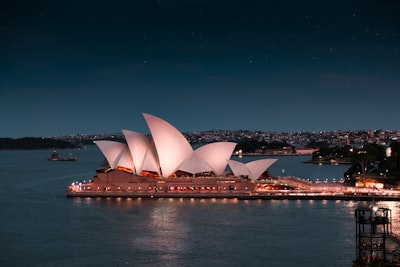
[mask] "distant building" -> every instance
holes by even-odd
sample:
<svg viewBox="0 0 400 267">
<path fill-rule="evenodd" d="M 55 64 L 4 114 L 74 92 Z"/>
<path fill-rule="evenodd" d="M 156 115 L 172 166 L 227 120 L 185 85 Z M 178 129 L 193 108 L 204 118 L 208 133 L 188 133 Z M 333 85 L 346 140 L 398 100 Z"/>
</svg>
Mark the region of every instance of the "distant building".
<svg viewBox="0 0 400 267">
<path fill-rule="evenodd" d="M 294 155 L 295 153 L 293 147 L 287 146 L 286 147 L 280 148 L 268 148 L 263 150 L 263 154 L 270 155 Z"/>
<path fill-rule="evenodd" d="M 319 151 L 319 148 L 296 148 L 295 151 L 296 154 L 299 155 L 312 155 L 313 153 L 314 152 Z"/>
</svg>

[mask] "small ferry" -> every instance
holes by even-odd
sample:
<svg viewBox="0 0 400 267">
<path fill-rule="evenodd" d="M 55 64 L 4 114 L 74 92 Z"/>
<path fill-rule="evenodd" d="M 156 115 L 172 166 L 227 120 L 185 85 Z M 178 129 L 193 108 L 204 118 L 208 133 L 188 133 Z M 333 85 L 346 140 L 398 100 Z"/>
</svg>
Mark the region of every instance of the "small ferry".
<svg viewBox="0 0 400 267">
<path fill-rule="evenodd" d="M 72 157 L 71 153 L 69 157 L 60 157 L 58 153 L 54 150 L 51 154 L 49 158 L 48 157 L 48 161 L 76 161 L 78 160 L 77 157 Z"/>
</svg>

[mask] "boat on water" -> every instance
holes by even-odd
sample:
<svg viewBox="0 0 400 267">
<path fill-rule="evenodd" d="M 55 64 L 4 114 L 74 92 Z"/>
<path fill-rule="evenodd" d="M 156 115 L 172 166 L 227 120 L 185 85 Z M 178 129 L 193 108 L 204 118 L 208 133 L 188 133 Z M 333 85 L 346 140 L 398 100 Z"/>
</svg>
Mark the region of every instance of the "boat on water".
<svg viewBox="0 0 400 267">
<path fill-rule="evenodd" d="M 60 157 L 58 153 L 54 150 L 51 154 L 49 158 L 48 157 L 48 161 L 76 161 L 78 160 L 77 157 L 72 157 L 71 152 L 69 157 Z"/>
</svg>

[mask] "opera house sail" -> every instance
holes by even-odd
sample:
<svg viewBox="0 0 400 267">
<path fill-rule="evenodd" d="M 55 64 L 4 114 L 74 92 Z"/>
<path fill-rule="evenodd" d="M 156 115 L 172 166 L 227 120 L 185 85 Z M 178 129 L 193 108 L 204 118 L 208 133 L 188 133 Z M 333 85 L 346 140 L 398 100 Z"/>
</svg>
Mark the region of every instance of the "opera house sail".
<svg viewBox="0 0 400 267">
<path fill-rule="evenodd" d="M 102 140 L 94 141 L 103 154 L 109 166 L 105 171 L 98 170 L 96 175 L 89 185 L 69 186 L 69 194 L 73 196 L 81 191 L 90 192 L 97 192 L 97 194 L 109 194 L 113 192 L 117 195 L 136 195 L 148 192 L 160 194 L 188 190 L 194 192 L 203 190 L 221 194 L 235 190 L 253 190 L 254 183 L 277 159 L 265 159 L 244 163 L 230 159 L 237 144 L 233 142 L 217 142 L 204 145 L 194 149 L 182 133 L 168 122 L 151 114 L 143 113 L 144 118 L 150 131 L 150 135 L 128 130 L 122 130 L 125 142 Z"/>
</svg>

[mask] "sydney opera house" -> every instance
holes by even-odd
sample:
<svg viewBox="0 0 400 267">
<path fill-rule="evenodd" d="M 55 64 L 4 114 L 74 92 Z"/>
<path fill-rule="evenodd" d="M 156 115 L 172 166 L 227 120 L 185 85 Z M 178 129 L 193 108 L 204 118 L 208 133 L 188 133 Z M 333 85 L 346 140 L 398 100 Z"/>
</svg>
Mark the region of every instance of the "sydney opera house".
<svg viewBox="0 0 400 267">
<path fill-rule="evenodd" d="M 150 135 L 128 130 L 122 130 L 126 142 L 103 140 L 96 141 L 95 143 L 103 154 L 108 164 L 106 168 L 97 171 L 96 176 L 88 183 L 73 183 L 68 189 L 67 196 L 170 196 L 177 194 L 181 196 L 198 194 L 218 196 L 227 195 L 237 192 L 254 192 L 259 188 L 264 186 L 261 181 L 269 178 L 266 174 L 269 167 L 276 162 L 276 159 L 262 159 L 245 163 L 231 159 L 237 143 L 229 142 L 217 142 L 203 145 L 195 149 L 191 146 L 182 133 L 166 121 L 150 114 L 143 114 L 145 120 L 150 131 Z"/>
</svg>

